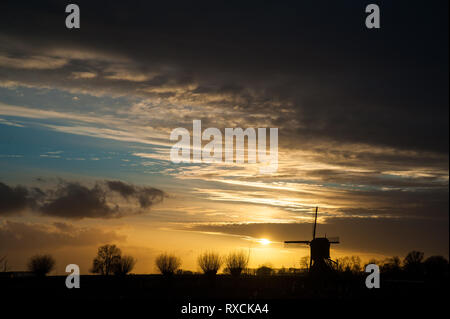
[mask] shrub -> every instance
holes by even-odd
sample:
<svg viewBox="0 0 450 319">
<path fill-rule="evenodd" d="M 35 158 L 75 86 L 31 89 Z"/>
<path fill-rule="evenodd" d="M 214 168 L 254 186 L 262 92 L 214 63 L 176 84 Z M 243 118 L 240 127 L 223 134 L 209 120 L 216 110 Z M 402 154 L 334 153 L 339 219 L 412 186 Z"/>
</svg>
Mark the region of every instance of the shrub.
<svg viewBox="0 0 450 319">
<path fill-rule="evenodd" d="M 44 277 L 54 269 L 56 263 L 53 257 L 52 256 L 47 254 L 48 255 L 36 255 L 30 258 L 29 262 L 28 263 L 28 269 L 37 276 Z"/>
<path fill-rule="evenodd" d="M 0 272 L 5 272 L 9 271 L 8 260 L 6 256 L 1 256 L 0 259 Z"/>
<path fill-rule="evenodd" d="M 124 276 L 131 272 L 134 267 L 136 263 L 136 259 L 131 256 L 122 256 L 114 263 L 113 268 L 113 273 L 116 275 L 120 276 Z"/>
<path fill-rule="evenodd" d="M 449 264 L 447 260 L 442 256 L 432 256 L 427 258 L 424 262 L 424 266 L 427 277 L 428 276 L 432 278 L 443 278 L 448 275 L 449 268 Z"/>
<path fill-rule="evenodd" d="M 270 266 L 266 265 L 261 265 L 256 271 L 256 275 L 259 276 L 269 276 L 273 274 L 274 272 L 274 271 Z"/>
<path fill-rule="evenodd" d="M 338 258 L 337 261 L 337 270 L 341 272 L 356 273 L 358 273 L 362 271 L 362 269 L 360 257 L 356 256 L 350 256 L 352 257 L 345 256 L 347 257 Z"/>
<path fill-rule="evenodd" d="M 163 253 L 157 257 L 155 262 L 157 267 L 162 274 L 165 275 L 173 275 L 177 269 L 181 266 L 181 260 L 177 257 L 176 256 L 165 253 Z"/>
<path fill-rule="evenodd" d="M 424 258 L 424 254 L 423 252 L 415 251 L 411 251 L 405 258 L 403 262 L 403 267 L 406 272 L 410 275 L 414 276 L 418 276 L 423 275 L 424 269 L 422 262 Z"/>
<path fill-rule="evenodd" d="M 238 252 L 233 252 L 228 255 L 225 260 L 226 270 L 229 273 L 234 276 L 240 276 L 240 275 L 245 268 L 246 270 L 249 260 L 249 256 L 242 251 L 236 251 Z"/>
<path fill-rule="evenodd" d="M 209 275 L 213 275 L 217 274 L 217 273 L 220 268 L 222 264 L 222 259 L 219 254 L 212 252 L 207 252 L 200 254 L 198 257 L 198 263 L 204 274 Z"/>
</svg>

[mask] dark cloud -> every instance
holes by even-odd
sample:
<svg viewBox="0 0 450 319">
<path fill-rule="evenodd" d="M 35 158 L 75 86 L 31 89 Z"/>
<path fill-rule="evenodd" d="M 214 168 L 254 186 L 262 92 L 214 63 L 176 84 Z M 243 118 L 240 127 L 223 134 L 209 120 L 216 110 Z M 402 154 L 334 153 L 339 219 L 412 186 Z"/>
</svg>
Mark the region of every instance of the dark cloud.
<svg viewBox="0 0 450 319">
<path fill-rule="evenodd" d="M 156 200 L 157 202 L 161 200 L 164 194 L 159 190 L 151 188 L 143 188 L 142 190 L 138 192 L 139 200 L 139 201 L 141 208 L 147 208 L 153 205 L 153 204 Z"/>
<path fill-rule="evenodd" d="M 106 182 L 109 188 L 110 189 L 117 192 L 123 196 L 123 197 L 127 198 L 131 196 L 136 194 L 136 189 L 134 186 L 124 183 L 120 181 L 108 181 Z"/>
<path fill-rule="evenodd" d="M 0 182 L 0 215 L 7 215 L 21 212 L 30 207 L 36 207 L 36 201 L 41 199 L 45 194 L 38 188 L 33 187 L 29 188 L 22 186 L 10 186 Z"/>
<path fill-rule="evenodd" d="M 362 143 L 405 149 L 424 150 L 448 154 L 448 2 L 440 1 L 424 4 L 419 1 L 378 1 L 382 11 L 382 29 L 368 31 L 364 25 L 366 3 L 349 1 L 251 2 L 247 4 L 228 2 L 219 4 L 206 2 L 189 5 L 183 2 L 149 3 L 139 1 L 98 3 L 90 1 L 78 1 L 82 14 L 82 27 L 78 30 L 67 30 L 64 26 L 64 2 L 44 1 L 33 4 L 13 1 L 1 3 L 0 29 L 5 43 L 0 49 L 9 59 L 32 59 L 42 54 L 53 59 L 35 61 L 48 66 L 39 70 L 3 66 L 0 70 L 1 79 L 34 85 L 45 84 L 70 89 L 157 98 L 169 103 L 190 104 L 213 106 L 242 111 L 239 120 L 250 125 L 266 124 L 280 127 L 280 145 L 290 144 L 295 147 L 327 140 L 343 143 Z M 96 58 L 49 53 L 58 49 L 99 54 Z M 136 83 L 120 75 L 120 70 L 128 74 L 153 75 Z M 90 78 L 71 78 L 73 72 L 92 72 L 98 76 Z M 214 126 L 225 125 L 229 118 L 213 118 Z M 289 112 L 280 112 L 280 105 Z"/>
<path fill-rule="evenodd" d="M 18 186 L 14 187 L 11 187 L 5 184 L 0 182 L 0 215 L 5 215 L 14 213 L 22 211 L 26 208 L 29 202 L 28 191 L 25 187 Z"/>
<path fill-rule="evenodd" d="M 42 214 L 50 216 L 69 218 L 81 218 L 85 217 L 94 218 L 101 218 L 120 217 L 119 206 L 111 206 L 107 204 L 105 191 L 98 185 L 91 188 L 75 183 L 64 183 L 57 188 L 50 197 L 39 209 Z"/>
<path fill-rule="evenodd" d="M 138 187 L 119 181 L 107 181 L 106 183 L 110 190 L 117 192 L 122 196 L 127 199 L 133 197 L 137 199 L 139 203 L 141 208 L 147 208 L 151 206 L 156 202 L 161 201 L 165 194 L 160 190 L 150 187 Z"/>
<path fill-rule="evenodd" d="M 165 195 L 163 191 L 154 188 L 127 184 L 120 181 L 113 181 L 97 182 L 94 186 L 90 187 L 76 182 L 61 181 L 56 187 L 45 190 L 34 188 L 28 188 L 23 186 L 11 187 L 0 182 L 0 215 L 12 214 L 29 209 L 44 215 L 71 219 L 92 218 L 116 218 L 147 211 L 153 205 L 162 201 Z M 125 204 L 124 199 L 128 205 L 126 209 L 122 206 Z M 119 196 L 114 196 L 114 194 L 119 194 Z"/>
</svg>

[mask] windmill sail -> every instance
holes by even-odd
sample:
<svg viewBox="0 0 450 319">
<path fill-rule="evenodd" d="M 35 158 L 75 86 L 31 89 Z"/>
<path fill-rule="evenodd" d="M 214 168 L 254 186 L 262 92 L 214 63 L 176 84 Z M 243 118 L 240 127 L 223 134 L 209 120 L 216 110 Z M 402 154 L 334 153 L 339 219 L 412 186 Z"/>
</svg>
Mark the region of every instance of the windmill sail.
<svg viewBox="0 0 450 319">
<path fill-rule="evenodd" d="M 315 239 L 316 235 L 317 218 L 318 211 L 318 207 L 316 207 L 315 215 L 315 219 L 313 229 L 313 240 Z"/>
</svg>

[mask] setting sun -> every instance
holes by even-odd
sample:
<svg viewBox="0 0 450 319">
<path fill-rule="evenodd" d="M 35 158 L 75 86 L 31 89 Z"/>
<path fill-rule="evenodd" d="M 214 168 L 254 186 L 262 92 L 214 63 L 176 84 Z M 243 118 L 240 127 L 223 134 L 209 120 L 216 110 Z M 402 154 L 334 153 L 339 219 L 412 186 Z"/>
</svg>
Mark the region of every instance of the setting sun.
<svg viewBox="0 0 450 319">
<path fill-rule="evenodd" d="M 272 242 L 270 240 L 265 238 L 262 238 L 257 241 L 262 245 L 268 245 Z"/>
</svg>

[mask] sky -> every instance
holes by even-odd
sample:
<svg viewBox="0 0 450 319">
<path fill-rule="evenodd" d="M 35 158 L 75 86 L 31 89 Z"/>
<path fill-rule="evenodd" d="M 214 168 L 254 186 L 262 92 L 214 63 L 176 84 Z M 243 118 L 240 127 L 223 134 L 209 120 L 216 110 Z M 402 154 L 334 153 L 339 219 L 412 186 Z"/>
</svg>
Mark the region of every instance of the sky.
<svg viewBox="0 0 450 319">
<path fill-rule="evenodd" d="M 311 239 L 314 207 L 319 206 L 318 236 L 340 237 L 340 244 L 332 246 L 331 258 L 358 255 L 364 260 L 406 255 L 412 249 L 448 257 L 449 228 L 448 39 L 448 1 L 377 1 L 381 10 L 381 29 L 366 29 L 366 1 L 221 2 L 77 1 L 81 12 L 81 29 L 66 29 L 65 1 L 1 1 L 0 13 L 0 255 L 6 255 L 13 270 L 24 270 L 29 257 L 38 253 L 51 253 L 57 260 L 56 274 L 63 274 L 66 264 L 75 263 L 87 274 L 100 244 L 117 244 L 124 253 L 137 257 L 136 273 L 155 273 L 154 259 L 159 253 L 168 252 L 181 256 L 183 269 L 197 271 L 196 258 L 199 253 L 212 250 L 224 254 L 240 249 L 250 253 L 250 266 L 299 267 L 301 257 L 309 255 L 308 247 L 285 248 L 282 241 Z M 278 128 L 278 170 L 270 174 L 260 174 L 257 164 L 172 163 L 170 132 L 179 127 L 192 131 L 193 120 L 202 120 L 202 128 L 215 127 L 223 133 L 226 128 Z"/>
</svg>

